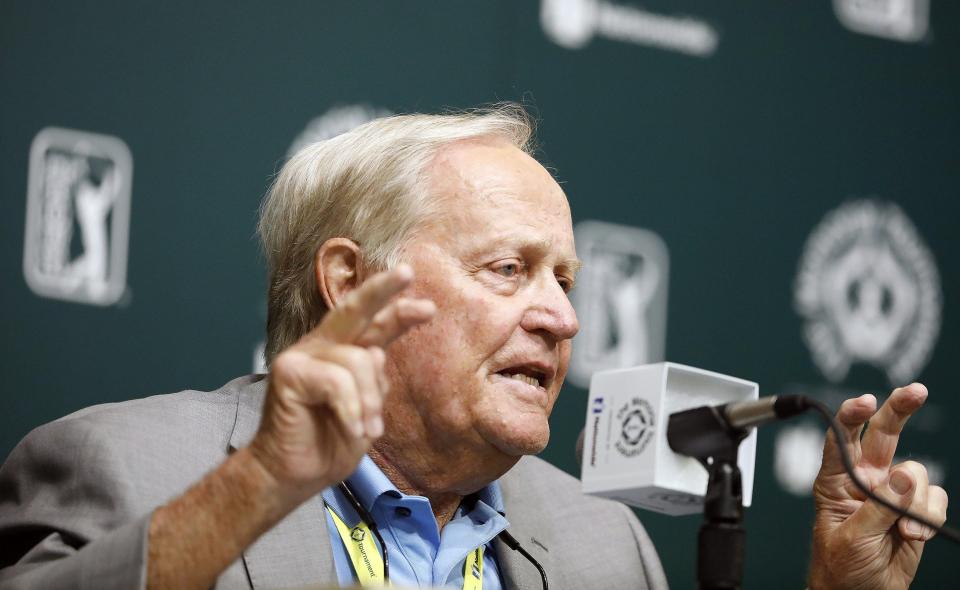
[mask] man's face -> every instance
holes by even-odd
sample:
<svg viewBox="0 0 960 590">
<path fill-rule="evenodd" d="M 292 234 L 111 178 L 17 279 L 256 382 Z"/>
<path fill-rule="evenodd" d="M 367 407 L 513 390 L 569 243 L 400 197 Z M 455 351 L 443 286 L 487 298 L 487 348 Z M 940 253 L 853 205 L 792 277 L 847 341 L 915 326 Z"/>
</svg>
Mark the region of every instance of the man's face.
<svg viewBox="0 0 960 590">
<path fill-rule="evenodd" d="M 518 149 L 500 140 L 462 142 L 445 148 L 428 169 L 440 212 L 418 231 L 406 249 L 403 257 L 416 271 L 411 295 L 432 299 L 438 308 L 432 321 L 413 330 L 390 346 L 388 366 L 393 386 L 385 408 L 389 435 L 425 439 L 431 449 L 474 450 L 488 456 L 491 449 L 512 457 L 540 452 L 549 440 L 549 418 L 568 367 L 571 341 L 579 326 L 567 295 L 577 268 L 570 212 L 564 192 L 541 165 Z"/>
</svg>

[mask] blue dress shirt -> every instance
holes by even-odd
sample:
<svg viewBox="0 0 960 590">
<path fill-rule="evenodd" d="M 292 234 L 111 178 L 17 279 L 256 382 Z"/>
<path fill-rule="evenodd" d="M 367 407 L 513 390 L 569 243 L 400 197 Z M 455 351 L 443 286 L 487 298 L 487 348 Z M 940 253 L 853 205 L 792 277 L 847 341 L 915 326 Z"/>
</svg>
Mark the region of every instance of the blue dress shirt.
<svg viewBox="0 0 960 590">
<path fill-rule="evenodd" d="M 502 514 L 503 504 L 499 483 L 494 482 L 464 501 L 440 532 L 429 501 L 426 497 L 406 495 L 400 492 L 368 456 L 364 456 L 355 472 L 346 481 L 359 502 L 374 518 L 388 550 L 390 579 L 392 584 L 411 587 L 427 586 L 463 588 L 465 558 L 480 545 L 484 545 L 483 566 L 483 590 L 501 590 L 501 582 L 492 540 L 510 524 Z M 358 584 L 353 566 L 331 516 L 327 513 L 326 518 L 333 549 L 334 562 L 338 580 L 342 587 Z M 351 529 L 362 520 L 337 488 L 328 488 L 321 494 L 324 500 Z"/>
</svg>

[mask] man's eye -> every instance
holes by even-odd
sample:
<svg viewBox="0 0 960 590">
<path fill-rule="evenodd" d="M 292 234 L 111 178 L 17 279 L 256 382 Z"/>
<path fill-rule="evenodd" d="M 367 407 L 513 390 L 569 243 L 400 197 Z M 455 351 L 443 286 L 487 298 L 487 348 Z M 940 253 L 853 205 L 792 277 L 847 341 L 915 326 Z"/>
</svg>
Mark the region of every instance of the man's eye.
<svg viewBox="0 0 960 590">
<path fill-rule="evenodd" d="M 519 273 L 520 269 L 519 264 L 515 263 L 508 263 L 499 266 L 495 268 L 495 272 L 505 277 L 512 277 Z"/>
</svg>

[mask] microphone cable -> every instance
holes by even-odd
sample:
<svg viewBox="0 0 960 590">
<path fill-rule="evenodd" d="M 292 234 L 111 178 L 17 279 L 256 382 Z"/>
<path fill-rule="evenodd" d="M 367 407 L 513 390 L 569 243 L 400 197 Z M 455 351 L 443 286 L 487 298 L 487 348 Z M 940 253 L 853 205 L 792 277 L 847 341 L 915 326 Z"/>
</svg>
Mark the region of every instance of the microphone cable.
<svg viewBox="0 0 960 590">
<path fill-rule="evenodd" d="M 496 536 L 502 541 L 511 549 L 518 552 L 526 559 L 536 567 L 541 577 L 543 590 L 548 590 L 548 583 L 546 574 L 544 569 L 541 565 L 530 553 L 526 551 L 514 537 L 504 529 Z"/>
<path fill-rule="evenodd" d="M 865 496 L 901 516 L 915 521 L 935 531 L 938 536 L 942 536 L 956 543 L 960 543 L 960 532 L 956 529 L 945 524 L 939 527 L 927 519 L 898 506 L 876 495 L 859 477 L 855 472 L 851 458 L 846 447 L 843 443 L 845 439 L 841 428 L 830 409 L 824 403 L 802 396 L 782 396 L 786 398 L 796 398 L 802 404 L 818 413 L 827 424 L 834 436 L 836 445 L 840 453 L 842 462 L 845 470 L 855 485 Z"/>
</svg>

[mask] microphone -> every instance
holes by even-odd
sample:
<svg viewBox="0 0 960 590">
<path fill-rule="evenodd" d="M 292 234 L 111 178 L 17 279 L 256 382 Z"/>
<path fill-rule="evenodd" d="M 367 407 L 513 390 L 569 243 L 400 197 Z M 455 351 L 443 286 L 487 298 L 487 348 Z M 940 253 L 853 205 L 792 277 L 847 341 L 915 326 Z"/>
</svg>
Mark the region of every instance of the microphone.
<svg viewBox="0 0 960 590">
<path fill-rule="evenodd" d="M 742 476 L 743 506 L 751 505 L 756 448 L 756 429 L 750 428 L 790 408 L 790 401 L 778 403 L 778 398 L 758 399 L 758 385 L 753 382 L 680 364 L 665 362 L 637 367 L 596 372 L 591 380 L 582 445 L 581 476 L 583 491 L 664 514 L 678 515 L 702 512 L 709 472 L 685 448 L 706 449 L 704 435 L 728 436 L 727 429 L 742 430 L 744 437 L 737 450 L 736 462 Z"/>
<path fill-rule="evenodd" d="M 755 401 L 735 402 L 723 405 L 721 413 L 729 426 L 736 429 L 744 429 L 758 426 L 773 421 L 790 418 L 806 411 L 809 407 L 803 396 L 795 395 L 787 396 L 769 396 L 761 398 Z"/>
<path fill-rule="evenodd" d="M 704 406 L 670 415 L 667 433 L 669 445 L 677 452 L 683 452 L 677 447 L 682 445 L 684 440 L 697 438 L 703 435 L 704 430 L 698 423 L 719 421 L 728 428 L 736 430 L 745 430 L 770 422 L 790 418 L 807 410 L 810 406 L 802 396 L 791 395 L 789 396 L 769 396 L 760 398 L 754 401 L 735 402 L 716 406 Z M 576 463 L 582 464 L 586 429 L 580 431 L 575 448 Z"/>
<path fill-rule="evenodd" d="M 769 422 L 792 417 L 806 411 L 810 406 L 803 396 L 789 395 L 791 396 L 770 396 L 748 401 L 732 402 L 714 406 L 704 406 L 670 414 L 667 429 L 667 438 L 670 448 L 678 453 L 697 458 L 706 459 L 732 435 L 739 436 L 746 435 L 747 430 Z"/>
</svg>

